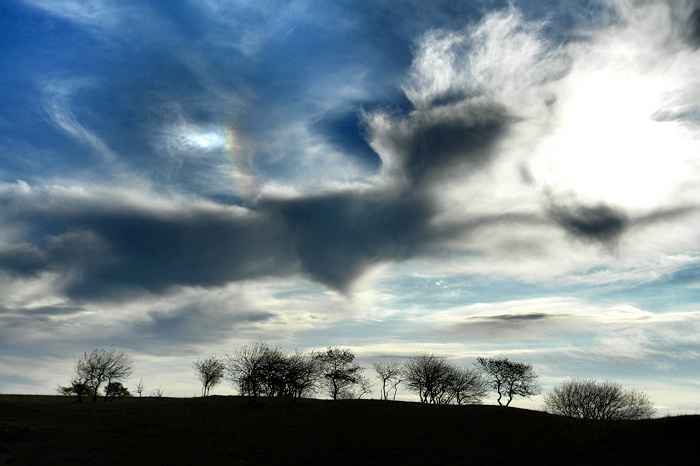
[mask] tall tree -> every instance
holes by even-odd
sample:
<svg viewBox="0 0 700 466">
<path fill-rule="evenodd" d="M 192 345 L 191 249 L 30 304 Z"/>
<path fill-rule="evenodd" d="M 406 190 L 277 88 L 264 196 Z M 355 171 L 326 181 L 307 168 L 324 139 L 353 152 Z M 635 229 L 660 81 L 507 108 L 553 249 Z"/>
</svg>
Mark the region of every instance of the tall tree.
<svg viewBox="0 0 700 466">
<path fill-rule="evenodd" d="M 488 382 L 498 395 L 497 401 L 499 405 L 504 406 L 502 400 L 505 396 L 507 399 L 505 406 L 509 406 L 514 397 L 530 397 L 539 393 L 541 389 L 537 380 L 538 376 L 534 371 L 532 365 L 514 361 L 511 361 L 507 358 L 488 358 L 478 357 L 476 364 L 479 369 L 483 372 Z"/>
<path fill-rule="evenodd" d="M 401 364 L 395 360 L 390 361 L 383 361 L 373 362 L 372 365 L 382 383 L 381 392 L 381 399 L 388 400 L 391 393 L 391 395 L 394 401 L 397 393 L 398 385 L 402 382 L 403 376 L 403 370 Z"/>
<path fill-rule="evenodd" d="M 202 385 L 202 396 L 208 396 L 211 389 L 219 383 L 220 383 L 224 376 L 226 367 L 223 361 L 216 357 L 212 356 L 202 360 L 198 360 L 192 365 Z"/>
<path fill-rule="evenodd" d="M 422 352 L 419 356 L 409 359 L 404 366 L 404 384 L 409 390 L 417 393 L 421 402 L 435 404 L 445 404 L 449 402 L 449 379 L 451 376 L 452 368 L 447 362 L 445 358 Z"/>
<path fill-rule="evenodd" d="M 355 356 L 349 349 L 345 349 L 328 347 L 325 352 L 317 353 L 314 357 L 319 364 L 321 376 L 323 377 L 326 391 L 329 396 L 334 400 L 341 398 L 354 397 L 353 387 L 356 385 L 362 386 L 363 393 L 366 393 L 367 385 L 362 383 L 363 381 L 362 373 L 364 369 L 354 362 Z"/>
<path fill-rule="evenodd" d="M 292 398 L 298 398 L 310 395 L 316 390 L 319 377 L 320 367 L 312 355 L 307 354 L 300 351 L 297 351 L 286 356 L 284 363 L 285 392 L 281 393 Z"/>
</svg>

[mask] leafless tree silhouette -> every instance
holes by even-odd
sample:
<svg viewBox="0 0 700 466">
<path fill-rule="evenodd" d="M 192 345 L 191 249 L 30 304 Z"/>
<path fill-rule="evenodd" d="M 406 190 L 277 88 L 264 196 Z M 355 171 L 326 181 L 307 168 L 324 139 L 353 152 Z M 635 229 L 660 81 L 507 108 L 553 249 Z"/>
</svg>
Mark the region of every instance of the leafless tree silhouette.
<svg viewBox="0 0 700 466">
<path fill-rule="evenodd" d="M 192 365 L 202 385 L 202 397 L 210 395 L 210 390 L 219 383 L 224 378 L 226 366 L 222 360 L 214 356 L 212 356 L 202 360 L 198 360 Z"/>
<path fill-rule="evenodd" d="M 487 380 L 498 395 L 497 401 L 499 405 L 504 406 L 502 400 L 505 396 L 507 399 L 505 406 L 509 406 L 514 397 L 530 397 L 539 393 L 541 389 L 537 381 L 538 376 L 534 371 L 532 365 L 514 361 L 511 361 L 507 358 L 488 358 L 478 357 L 476 363 L 477 367 L 485 374 Z"/>
<path fill-rule="evenodd" d="M 397 360 L 373 362 L 372 366 L 382 382 L 381 393 L 381 399 L 388 400 L 391 393 L 392 400 L 395 400 L 399 384 L 402 382 L 403 374 L 403 370 L 401 364 Z"/>
</svg>

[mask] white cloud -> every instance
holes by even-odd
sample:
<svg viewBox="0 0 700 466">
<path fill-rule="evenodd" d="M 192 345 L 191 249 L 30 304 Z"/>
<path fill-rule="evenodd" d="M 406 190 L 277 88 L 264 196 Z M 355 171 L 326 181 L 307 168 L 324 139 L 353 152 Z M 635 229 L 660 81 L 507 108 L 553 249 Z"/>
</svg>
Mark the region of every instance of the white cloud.
<svg viewBox="0 0 700 466">
<path fill-rule="evenodd" d="M 117 156 L 99 136 L 79 122 L 71 109 L 70 102 L 71 95 L 83 87 L 94 85 L 90 80 L 81 80 L 53 81 L 46 86 L 44 92 L 44 107 L 52 123 L 77 141 L 89 147 L 105 162 L 113 163 L 117 161 Z"/>
<path fill-rule="evenodd" d="M 102 27 L 106 26 L 113 27 L 118 23 L 121 17 L 120 13 L 124 8 L 117 3 L 106 0 L 92 0 L 88 2 L 81 0 L 22 0 L 24 3 L 43 10 L 54 15 L 79 23 L 90 26 L 98 26 Z"/>
<path fill-rule="evenodd" d="M 561 45 L 548 43 L 542 31 L 543 24 L 527 22 L 515 8 L 489 14 L 479 24 L 461 31 L 433 30 L 422 37 L 404 90 L 415 110 L 405 117 L 379 112 L 364 115 L 372 134 L 371 144 L 382 158 L 384 179 L 398 181 L 404 176 L 402 148 L 394 144 L 390 135 L 414 131 L 421 117 L 452 113 L 457 117 L 467 111 L 469 103 L 485 98 L 503 105 L 516 119 L 494 149 L 498 156 L 488 165 L 459 174 L 459 167 L 453 167 L 453 178 L 436 183 L 432 193 L 442 209 L 432 221 L 443 229 L 463 229 L 464 234 L 447 243 L 457 260 L 416 259 L 417 264 L 430 264 L 439 273 L 471 273 L 510 277 L 542 283 L 554 278 L 572 283 L 648 282 L 697 262 L 696 250 L 700 241 L 697 206 L 700 167 L 696 155 L 700 150 L 700 130 L 697 119 L 682 117 L 678 102 L 695 109 L 700 103 L 696 90 L 700 73 L 700 53 L 687 45 L 679 32 L 677 12 L 671 4 L 642 2 L 633 8 L 620 1 L 602 27 L 585 32 L 581 39 Z M 580 205 L 608 205 L 619 210 L 632 224 L 619 241 L 607 246 L 576 240 L 549 219 L 548 209 L 553 201 L 568 210 Z M 687 209 L 677 215 L 657 215 L 678 208 Z M 677 115 L 675 120 L 662 122 L 658 115 Z M 605 272 L 589 274 L 594 268 Z"/>
</svg>

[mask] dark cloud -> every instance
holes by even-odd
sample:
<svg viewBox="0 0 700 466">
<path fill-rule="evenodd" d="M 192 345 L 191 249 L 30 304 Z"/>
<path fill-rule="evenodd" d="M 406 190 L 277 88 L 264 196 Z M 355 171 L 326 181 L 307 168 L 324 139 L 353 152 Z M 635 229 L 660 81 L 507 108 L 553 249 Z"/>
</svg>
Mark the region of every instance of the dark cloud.
<svg viewBox="0 0 700 466">
<path fill-rule="evenodd" d="M 689 20 L 689 28 L 688 38 L 691 44 L 696 48 L 700 47 L 700 7 L 697 7 L 692 13 Z"/>
<path fill-rule="evenodd" d="M 434 241 L 436 233 L 429 228 L 428 223 L 433 213 L 433 209 L 427 200 L 408 193 L 367 192 L 363 193 L 340 193 L 281 201 L 268 201 L 261 207 L 279 215 L 286 226 L 290 240 L 306 274 L 315 280 L 337 289 L 345 290 L 369 266 L 383 262 L 406 259 L 414 256 Z"/>
<path fill-rule="evenodd" d="M 203 208 L 194 206 L 165 210 L 125 204 L 116 205 L 112 199 L 93 199 L 86 202 L 58 196 L 46 205 L 42 196 L 22 198 L 22 193 L 3 199 L 7 216 L 18 224 L 29 225 L 24 243 L 4 248 L 0 254 L 0 269 L 6 273 L 28 276 L 48 271 L 58 273 L 69 297 L 91 299 L 116 297 L 130 290 L 142 290 L 159 293 L 178 285 L 211 287 L 262 276 L 288 276 L 300 273 L 335 289 L 347 290 L 354 280 L 373 264 L 412 257 L 434 241 L 439 234 L 427 226 L 434 210 L 428 200 L 406 193 L 366 192 L 347 192 L 289 199 L 262 199 L 253 211 L 233 210 L 222 206 Z"/>
<path fill-rule="evenodd" d="M 549 209 L 549 214 L 554 221 L 570 234 L 577 238 L 588 241 L 595 241 L 609 245 L 617 241 L 630 225 L 630 218 L 623 212 L 601 203 L 595 206 L 577 205 L 567 207 L 554 205 Z"/>
<path fill-rule="evenodd" d="M 393 156 L 399 159 L 403 173 L 414 187 L 430 184 L 456 174 L 465 175 L 464 170 L 474 170 L 483 167 L 494 155 L 492 150 L 496 141 L 503 136 L 514 119 L 508 113 L 503 105 L 486 99 L 474 98 L 411 113 L 403 119 L 396 119 L 389 128 L 373 125 L 369 120 L 369 137 L 379 139 L 388 146 Z"/>
<path fill-rule="evenodd" d="M 13 276 L 19 275 L 23 276 L 31 275 L 45 267 L 47 263 L 46 254 L 39 248 L 31 244 L 23 243 L 21 244 L 15 244 L 7 246 L 2 250 L 0 250 L 0 270 Z"/>
<path fill-rule="evenodd" d="M 696 0 L 686 0 L 682 1 L 673 2 L 670 6 L 673 17 L 676 23 L 675 27 L 679 29 L 682 37 L 688 44 L 695 49 L 700 48 L 700 1 Z"/>
<path fill-rule="evenodd" d="M 269 215 L 252 213 L 240 214 L 225 208 L 188 208 L 166 212 L 134 206 L 114 206 L 111 199 L 82 203 L 69 199 L 54 200 L 48 210 L 45 205 L 28 205 L 27 199 L 17 201 L 22 205 L 16 219 L 31 225 L 35 243 L 4 249 L 0 255 L 0 265 L 6 273 L 28 275 L 49 271 L 58 272 L 65 282 L 66 292 L 74 298 L 94 298 L 120 295 L 124 290 L 137 289 L 160 292 L 174 285 L 217 286 L 233 281 L 263 276 L 288 275 L 297 271 L 297 261 L 285 235 L 285 226 Z M 39 197 L 31 201 L 42 203 Z"/>
<path fill-rule="evenodd" d="M 601 203 L 593 206 L 578 204 L 564 206 L 553 204 L 549 209 L 549 217 L 573 236 L 584 241 L 595 241 L 612 248 L 617 242 L 628 230 L 666 222 L 670 222 L 695 213 L 699 210 L 694 206 L 684 206 L 655 209 L 648 213 L 631 217 L 621 210 Z"/>
<path fill-rule="evenodd" d="M 207 309 L 202 306 L 182 306 L 176 311 L 167 312 L 153 311 L 147 313 L 148 323 L 134 326 L 132 330 L 138 347 L 138 341 L 143 341 L 144 348 L 152 348 L 154 341 L 166 342 L 175 339 L 183 346 L 192 343 L 196 344 L 205 341 L 215 343 L 229 339 L 237 333 L 237 328 L 250 324 L 263 323 L 274 318 L 275 314 L 269 312 L 255 311 L 238 311 L 234 313 L 221 309 Z"/>
<path fill-rule="evenodd" d="M 474 317 L 474 319 L 486 321 L 494 321 L 517 322 L 534 321 L 552 318 L 551 314 L 541 313 L 530 313 L 528 314 L 504 314 L 495 316 L 481 317 Z"/>
<path fill-rule="evenodd" d="M 463 320 L 447 327 L 447 331 L 451 334 L 469 338 L 505 340 L 524 340 L 540 338 L 544 334 L 555 332 L 560 325 L 573 316 L 569 314 L 555 314 L 544 312 L 530 312 L 514 314 L 503 314 L 467 317 Z"/>
</svg>

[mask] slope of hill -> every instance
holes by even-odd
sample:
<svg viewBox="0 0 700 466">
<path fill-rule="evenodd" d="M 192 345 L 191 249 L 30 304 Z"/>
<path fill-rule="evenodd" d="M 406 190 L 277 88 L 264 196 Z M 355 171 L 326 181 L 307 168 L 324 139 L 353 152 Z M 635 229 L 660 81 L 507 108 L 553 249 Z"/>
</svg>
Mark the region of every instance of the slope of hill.
<svg viewBox="0 0 700 466">
<path fill-rule="evenodd" d="M 97 402 L 74 403 L 70 397 L 0 395 L 0 465 L 50 464 L 55 465 L 158 464 L 303 465 L 359 465 L 562 464 L 691 464 L 699 459 L 700 416 L 686 416 L 620 423 L 598 423 L 559 417 L 535 411 L 491 406 L 430 406 L 417 403 L 352 400 L 345 401 L 262 399 L 253 406 L 240 397 L 118 399 L 111 403 Z"/>
</svg>

